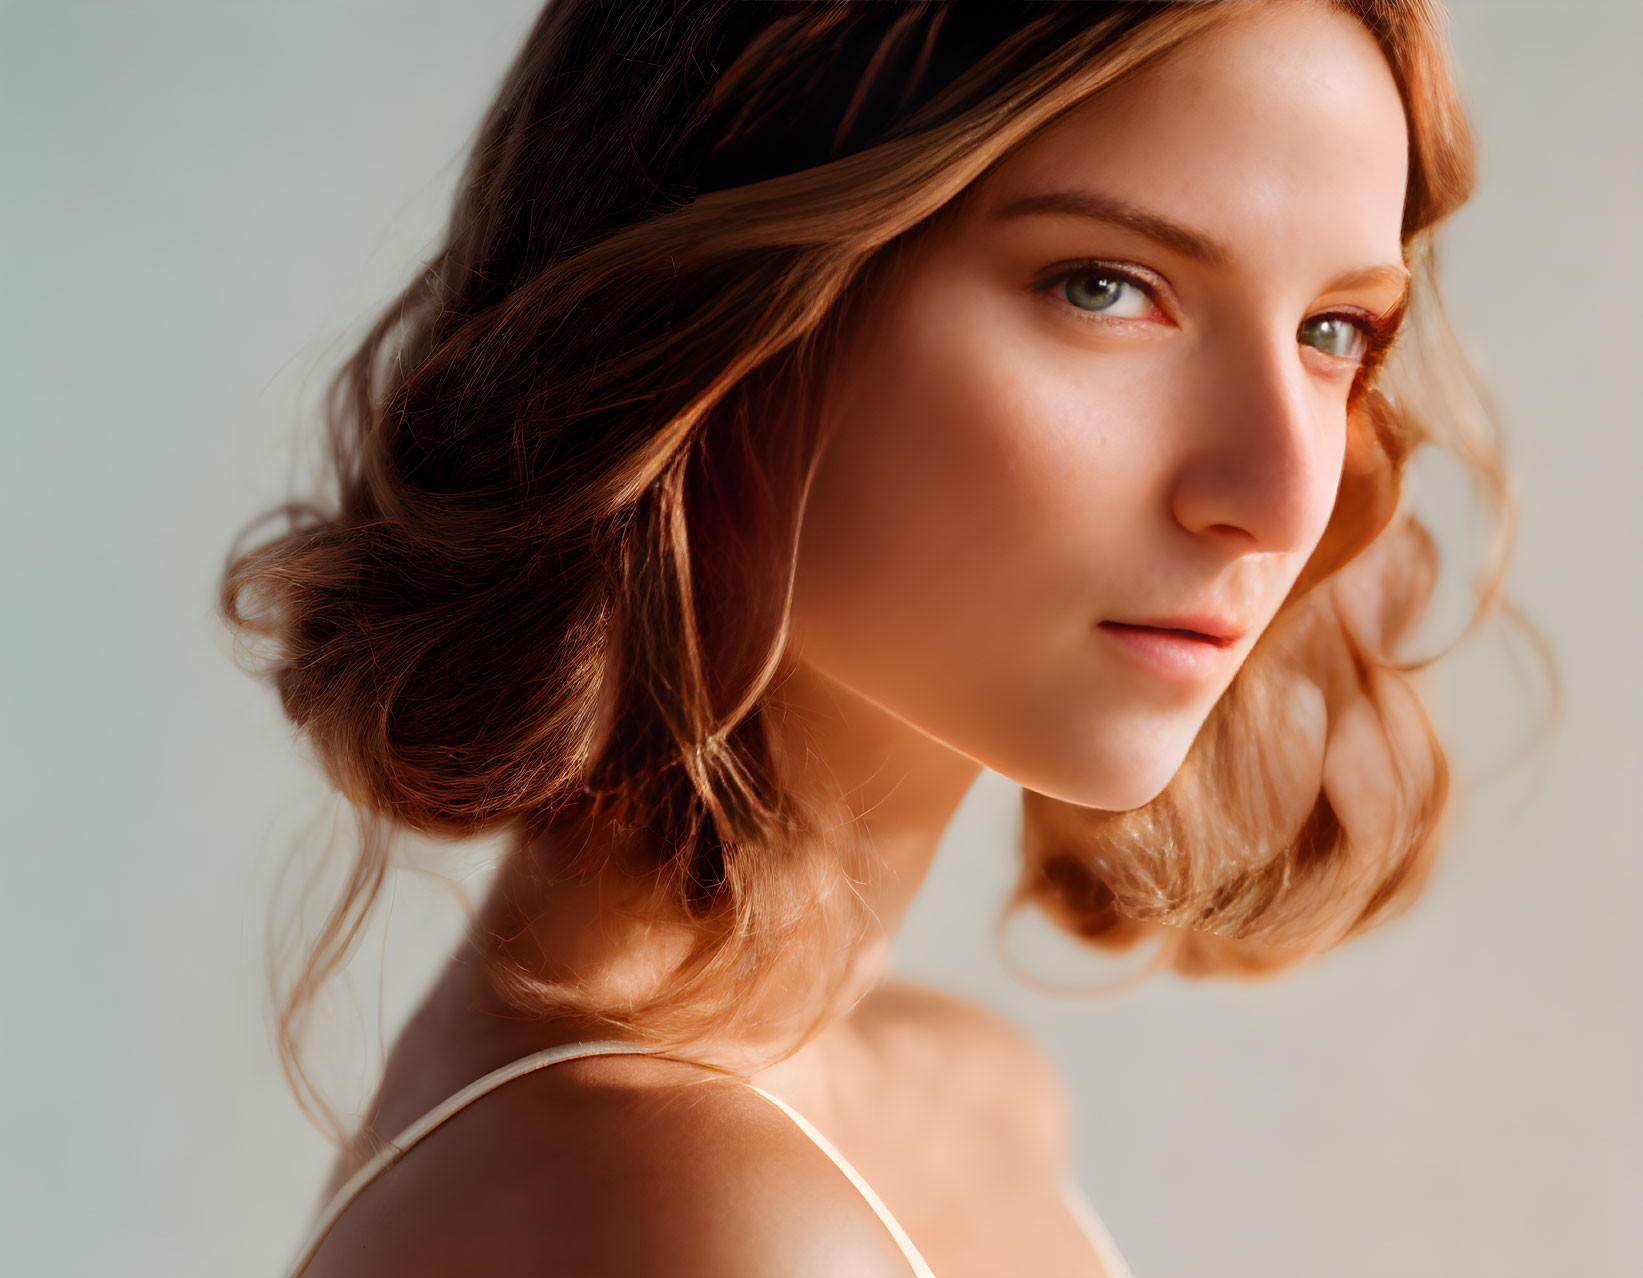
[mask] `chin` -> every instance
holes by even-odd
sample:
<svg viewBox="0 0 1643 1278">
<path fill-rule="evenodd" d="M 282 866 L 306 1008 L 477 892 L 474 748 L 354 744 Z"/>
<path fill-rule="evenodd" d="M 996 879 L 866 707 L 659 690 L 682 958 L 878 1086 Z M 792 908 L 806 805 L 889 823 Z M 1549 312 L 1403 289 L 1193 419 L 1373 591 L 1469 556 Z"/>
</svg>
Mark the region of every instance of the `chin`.
<svg viewBox="0 0 1643 1278">
<path fill-rule="evenodd" d="M 1129 811 L 1154 801 L 1167 787 L 1180 768 L 1191 745 L 1190 740 L 1177 749 L 1161 750 L 1155 745 L 1145 750 L 1117 746 L 1101 752 L 1098 758 L 1083 761 L 1086 766 L 1072 766 L 1066 762 L 1011 777 L 1025 788 L 1049 798 L 1077 806 L 1111 812 Z"/>
</svg>

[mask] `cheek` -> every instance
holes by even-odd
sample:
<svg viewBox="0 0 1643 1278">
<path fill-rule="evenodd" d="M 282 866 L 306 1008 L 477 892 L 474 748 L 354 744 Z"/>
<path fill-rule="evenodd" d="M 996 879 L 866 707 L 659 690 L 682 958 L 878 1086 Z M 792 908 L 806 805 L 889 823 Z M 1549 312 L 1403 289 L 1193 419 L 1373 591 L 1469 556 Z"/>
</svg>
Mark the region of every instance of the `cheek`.
<svg viewBox="0 0 1643 1278">
<path fill-rule="evenodd" d="M 1122 525 L 1102 478 L 1118 461 L 1096 415 L 1074 385 L 1042 366 L 1042 335 L 1035 340 L 1019 314 L 997 304 L 965 306 L 961 289 L 920 288 L 915 282 L 902 309 L 870 343 L 831 424 L 835 431 L 821 462 L 806 513 L 794 621 L 812 634 L 831 630 L 842 645 L 851 630 L 888 663 L 951 666 L 962 660 L 1019 660 L 1046 623 L 1070 624 L 1111 529 Z"/>
<path fill-rule="evenodd" d="M 832 409 L 832 435 L 813 484 L 804 520 L 793 606 L 793 635 L 802 657 L 836 680 L 1029 788 L 1100 806 L 1132 807 L 1162 786 L 1190 742 L 1192 716 L 1180 696 L 1115 676 L 1094 625 L 1113 606 L 1140 598 L 1167 512 L 1161 492 L 1169 468 L 1170 403 L 1158 388 L 1172 384 L 1147 357 L 1131 353 L 1104 361 L 1051 332 L 1029 297 L 1016 306 L 992 291 L 913 287 L 901 310 L 869 341 Z"/>
<path fill-rule="evenodd" d="M 1044 299 L 1008 294 L 982 277 L 930 270 L 903 290 L 898 310 L 859 348 L 861 356 L 833 410 L 833 433 L 812 488 L 801 546 L 794 621 L 815 633 L 852 627 L 875 649 L 925 641 L 930 650 L 908 655 L 924 669 L 961 660 L 1022 663 L 1057 646 L 1083 643 L 1104 606 L 1136 601 L 1137 587 L 1127 579 L 1156 552 L 1166 508 L 1162 491 L 1187 405 L 1170 398 L 1186 384 L 1164 355 L 1135 345 L 1101 355 L 1056 329 Z"/>
</svg>

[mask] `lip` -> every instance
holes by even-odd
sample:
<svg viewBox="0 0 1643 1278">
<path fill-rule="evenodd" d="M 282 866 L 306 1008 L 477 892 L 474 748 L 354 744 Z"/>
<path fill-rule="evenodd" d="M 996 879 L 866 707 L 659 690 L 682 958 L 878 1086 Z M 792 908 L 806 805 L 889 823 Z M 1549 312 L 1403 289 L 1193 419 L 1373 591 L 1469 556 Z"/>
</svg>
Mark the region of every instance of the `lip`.
<svg viewBox="0 0 1643 1278">
<path fill-rule="evenodd" d="M 1198 627 L 1222 625 L 1211 618 L 1182 618 L 1169 625 L 1102 621 L 1099 628 L 1113 639 L 1120 649 L 1157 675 L 1176 681 L 1195 682 L 1215 672 L 1227 659 L 1226 650 L 1232 647 L 1237 636 L 1233 631 L 1222 637 Z"/>
<path fill-rule="evenodd" d="M 1168 618 L 1136 619 L 1125 621 L 1101 622 L 1103 626 L 1129 627 L 1163 631 L 1185 632 L 1186 637 L 1206 640 L 1226 647 L 1242 638 L 1243 628 L 1227 620 L 1208 614 L 1195 614 Z"/>
</svg>

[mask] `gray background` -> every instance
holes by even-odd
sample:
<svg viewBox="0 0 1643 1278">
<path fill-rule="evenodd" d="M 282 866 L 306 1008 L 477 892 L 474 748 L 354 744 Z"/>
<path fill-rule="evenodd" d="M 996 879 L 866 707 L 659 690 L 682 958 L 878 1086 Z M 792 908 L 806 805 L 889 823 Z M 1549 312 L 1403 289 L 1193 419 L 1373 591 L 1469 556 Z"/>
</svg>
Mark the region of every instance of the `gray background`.
<svg viewBox="0 0 1643 1278">
<path fill-rule="evenodd" d="M 292 441 L 344 339 L 408 271 L 437 229 L 465 142 L 536 9 L 535 0 L 97 3 L 0 3 L 0 334 L 3 886 L 0 890 L 0 1273 L 44 1276 L 277 1274 L 299 1236 L 329 1154 L 287 1098 L 267 1041 L 260 951 L 265 900 L 288 848 L 323 845 L 335 808 L 263 689 L 238 671 L 212 613 L 214 581 L 232 531 L 299 478 Z M 1454 44 L 1481 138 L 1482 188 L 1448 236 L 1445 275 L 1453 316 L 1499 396 L 1522 494 L 1522 532 L 1511 588 L 1552 637 L 1568 677 L 1568 719 L 1549 750 L 1515 764 L 1507 755 L 1530 725 L 1522 649 L 1489 637 L 1450 660 L 1442 684 L 1464 810 L 1435 883 L 1410 918 L 1277 985 L 1238 987 L 1166 982 L 1083 1002 L 1033 993 L 1010 980 L 989 943 L 991 917 L 1010 878 L 1016 792 L 989 773 L 966 802 L 897 949 L 900 970 L 982 998 L 1032 1029 L 1054 1053 L 1074 1093 L 1079 1175 L 1139 1277 L 1632 1274 L 1643 1249 L 1639 1074 L 1639 586 L 1639 261 L 1643 11 L 1630 1 L 1452 4 Z M 380 1045 L 454 935 L 456 913 L 427 878 L 409 874 L 395 887 L 391 928 L 372 931 L 323 1046 L 339 1063 L 325 1078 L 346 1109 L 367 1093 Z M 1474 563 L 1460 486 L 1438 466 L 1423 474 L 1423 508 L 1455 536 L 1454 582 Z M 1047 978 L 1094 981 L 1121 970 L 1027 928 L 1019 950 Z M 482 866 L 484 848 L 444 849 L 445 865 Z"/>
</svg>

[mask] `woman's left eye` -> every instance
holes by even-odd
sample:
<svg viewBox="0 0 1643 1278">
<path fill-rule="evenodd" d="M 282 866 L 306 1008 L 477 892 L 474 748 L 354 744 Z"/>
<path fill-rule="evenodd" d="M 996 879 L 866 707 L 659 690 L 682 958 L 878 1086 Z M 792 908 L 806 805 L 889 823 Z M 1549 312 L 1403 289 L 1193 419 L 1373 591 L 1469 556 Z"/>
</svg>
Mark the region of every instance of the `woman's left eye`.
<svg viewBox="0 0 1643 1278">
<path fill-rule="evenodd" d="M 1327 355 L 1356 362 L 1362 360 L 1369 348 L 1369 336 L 1363 326 L 1345 316 L 1336 314 L 1317 316 L 1303 322 L 1297 333 L 1297 338 L 1301 343 L 1312 346 Z"/>
</svg>

